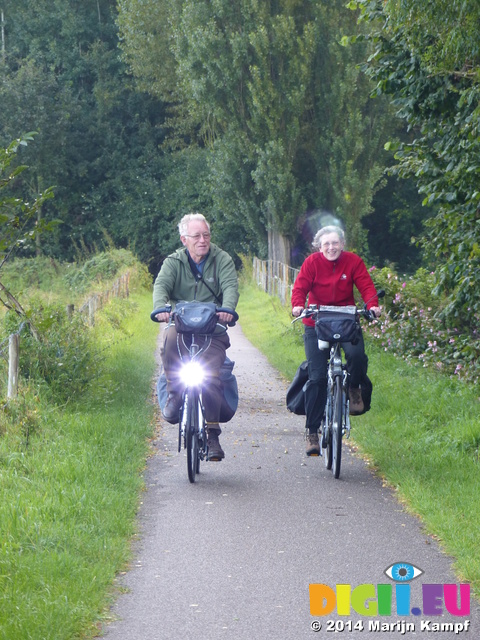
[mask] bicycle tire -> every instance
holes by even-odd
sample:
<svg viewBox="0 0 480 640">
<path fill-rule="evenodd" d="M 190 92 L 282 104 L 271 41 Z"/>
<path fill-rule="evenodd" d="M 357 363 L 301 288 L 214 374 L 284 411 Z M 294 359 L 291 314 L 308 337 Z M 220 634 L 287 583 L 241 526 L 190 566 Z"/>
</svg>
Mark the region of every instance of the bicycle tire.
<svg viewBox="0 0 480 640">
<path fill-rule="evenodd" d="M 196 419 L 196 439 L 197 443 L 196 458 L 196 465 L 195 470 L 198 475 L 200 471 L 200 462 L 202 458 L 203 452 L 203 448 L 204 442 L 200 439 L 201 427 L 202 421 L 204 420 L 203 415 L 203 411 L 200 397 L 198 395 L 197 399 L 196 410 L 197 421 Z"/>
<path fill-rule="evenodd" d="M 334 383 L 333 404 L 333 419 L 331 439 L 332 439 L 332 452 L 333 458 L 332 469 L 335 479 L 338 479 L 340 475 L 341 460 L 342 444 L 343 412 L 343 388 L 341 376 L 337 376 Z"/>
<path fill-rule="evenodd" d="M 189 392 L 187 402 L 187 418 L 185 427 L 186 435 L 187 465 L 188 478 L 191 483 L 194 483 L 199 461 L 198 446 L 198 419 L 197 406 L 198 402 L 196 394 L 190 394 Z"/>
<path fill-rule="evenodd" d="M 325 462 L 325 466 L 327 470 L 331 470 L 332 466 L 333 459 L 332 452 L 332 423 L 331 400 L 330 397 L 327 401 L 323 423 L 322 434 L 322 447 L 325 451 L 325 455 L 324 458 Z"/>
</svg>

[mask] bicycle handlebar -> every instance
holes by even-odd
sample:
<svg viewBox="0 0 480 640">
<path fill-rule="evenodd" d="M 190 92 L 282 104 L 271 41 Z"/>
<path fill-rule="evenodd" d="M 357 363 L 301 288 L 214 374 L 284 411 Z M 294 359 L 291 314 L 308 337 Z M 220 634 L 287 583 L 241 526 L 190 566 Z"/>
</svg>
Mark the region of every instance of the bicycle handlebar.
<svg viewBox="0 0 480 640">
<path fill-rule="evenodd" d="M 173 316 L 175 313 L 175 311 L 172 312 L 172 305 L 167 305 L 164 307 L 155 309 L 151 312 L 150 317 L 152 321 L 156 322 L 160 322 L 156 316 L 161 313 L 168 313 Z M 216 313 L 227 313 L 233 316 L 233 321 L 229 322 L 227 326 L 233 327 L 239 319 L 238 313 L 234 310 L 228 308 L 222 307 L 216 307 Z"/>
<path fill-rule="evenodd" d="M 317 314 L 319 310 L 318 305 L 311 305 L 304 309 L 301 314 L 292 320 L 292 324 L 299 320 L 307 317 L 311 317 Z M 362 309 L 357 309 L 357 314 L 363 316 L 368 322 L 375 320 L 377 316 L 372 310 L 367 309 L 367 305 L 370 300 L 364 304 Z M 377 292 L 376 297 L 381 298 L 385 297 L 385 292 L 383 289 Z"/>
</svg>

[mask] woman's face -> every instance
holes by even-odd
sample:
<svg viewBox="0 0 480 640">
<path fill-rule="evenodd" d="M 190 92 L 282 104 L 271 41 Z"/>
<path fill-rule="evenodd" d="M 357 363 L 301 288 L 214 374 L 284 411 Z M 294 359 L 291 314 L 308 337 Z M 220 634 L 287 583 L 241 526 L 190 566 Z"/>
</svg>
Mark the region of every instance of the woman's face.
<svg viewBox="0 0 480 640">
<path fill-rule="evenodd" d="M 327 260 L 332 261 L 337 260 L 344 248 L 344 243 L 336 232 L 325 234 L 325 235 L 321 237 L 321 245 L 319 251 L 324 255 Z"/>
</svg>

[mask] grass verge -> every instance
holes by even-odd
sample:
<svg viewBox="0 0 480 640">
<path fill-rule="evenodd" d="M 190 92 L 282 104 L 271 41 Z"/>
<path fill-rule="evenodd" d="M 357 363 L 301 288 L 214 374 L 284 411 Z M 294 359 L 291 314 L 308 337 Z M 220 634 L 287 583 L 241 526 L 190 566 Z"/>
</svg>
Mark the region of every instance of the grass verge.
<svg viewBox="0 0 480 640">
<path fill-rule="evenodd" d="M 479 398 L 475 387 L 407 363 L 384 352 L 373 344 L 367 343 L 370 376 L 374 386 L 371 411 L 353 422 L 352 439 L 377 472 L 393 487 L 410 511 L 420 516 L 428 532 L 438 538 L 445 551 L 455 559 L 455 568 L 459 579 L 470 583 L 476 596 L 480 596 L 480 558 L 478 552 L 478 532 L 480 528 L 480 510 L 478 506 L 478 487 L 480 483 L 480 425 L 478 420 Z M 290 380 L 293 376 L 298 364 L 305 359 L 300 322 L 292 326 L 289 310 L 248 282 L 244 281 L 238 309 L 242 329 L 250 341 L 265 354 L 273 366 Z"/>
<path fill-rule="evenodd" d="M 0 639 L 61 640 L 78 637 L 93 637 L 98 630 L 93 621 L 98 621 L 108 602 L 115 576 L 128 563 L 131 538 L 135 531 L 139 496 L 143 483 L 142 474 L 153 424 L 153 405 L 151 401 L 151 383 L 155 367 L 154 352 L 158 328 L 149 320 L 151 293 L 133 296 L 136 312 L 123 320 L 123 329 L 118 340 L 105 351 L 107 372 L 102 382 L 78 403 L 59 410 L 40 406 L 33 433 L 28 433 L 28 447 L 25 429 L 3 434 L 0 443 L 0 473 L 1 489 L 0 512 Z"/>
</svg>

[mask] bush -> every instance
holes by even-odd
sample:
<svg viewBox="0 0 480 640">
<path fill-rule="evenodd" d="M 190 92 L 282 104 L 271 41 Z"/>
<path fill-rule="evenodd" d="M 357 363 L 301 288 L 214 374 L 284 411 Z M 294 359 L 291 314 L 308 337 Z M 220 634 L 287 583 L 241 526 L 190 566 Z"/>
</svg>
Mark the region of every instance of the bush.
<svg viewBox="0 0 480 640">
<path fill-rule="evenodd" d="M 102 283 L 113 279 L 118 275 L 120 271 L 138 264 L 138 261 L 130 251 L 121 249 L 115 249 L 107 252 L 99 253 L 88 260 L 78 268 L 66 273 L 65 278 L 67 285 L 78 293 L 84 293 L 95 287 L 98 283 Z"/>
<path fill-rule="evenodd" d="M 434 275 L 423 269 L 418 270 L 414 276 L 401 278 L 391 268 L 376 269 L 372 267 L 370 272 L 378 289 L 385 288 L 386 294 L 383 303 L 385 314 L 382 318 L 365 328 L 366 332 L 381 344 L 384 349 L 404 358 L 464 379 L 473 382 L 477 382 L 480 374 L 480 336 L 476 329 L 469 330 L 462 326 L 452 328 L 445 325 L 442 314 L 447 300 L 434 295 Z"/>
<path fill-rule="evenodd" d="M 73 319 L 68 317 L 64 306 L 56 304 L 46 304 L 32 300 L 29 316 L 40 334 L 37 341 L 29 330 L 26 324 L 21 332 L 20 363 L 20 377 L 48 387 L 55 400 L 63 402 L 82 393 L 92 381 L 98 377 L 100 370 L 100 354 L 95 342 L 94 333 L 86 326 L 80 314 L 74 314 Z M 18 332 L 20 325 L 20 318 L 15 314 L 8 312 L 5 318 L 5 329 L 10 333 Z"/>
</svg>

